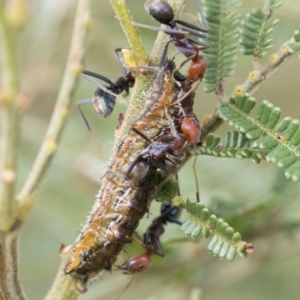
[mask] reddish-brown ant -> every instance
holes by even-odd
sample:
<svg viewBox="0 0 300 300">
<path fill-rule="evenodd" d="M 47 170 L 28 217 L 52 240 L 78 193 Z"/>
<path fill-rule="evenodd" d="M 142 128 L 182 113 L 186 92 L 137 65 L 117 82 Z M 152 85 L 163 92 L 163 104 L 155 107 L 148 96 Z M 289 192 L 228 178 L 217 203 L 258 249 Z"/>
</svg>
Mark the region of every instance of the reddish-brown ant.
<svg viewBox="0 0 300 300">
<path fill-rule="evenodd" d="M 173 204 L 167 205 L 163 204 L 161 208 L 161 215 L 153 220 L 151 224 L 143 236 L 143 246 L 147 252 L 133 257 L 118 267 L 120 269 L 132 274 L 136 273 L 141 272 L 147 269 L 151 266 L 151 255 L 155 254 L 163 257 L 164 253 L 163 249 L 159 240 L 160 236 L 164 233 L 164 225 L 167 225 L 167 222 L 174 223 L 181 225 L 181 223 L 178 219 L 181 212 L 181 209 L 172 205 Z"/>
<path fill-rule="evenodd" d="M 169 3 L 163 0 L 148 0 L 145 4 L 145 9 L 154 19 L 162 24 L 170 27 L 170 29 L 143 25 L 136 23 L 135 24 L 142 27 L 150 28 L 155 30 L 162 31 L 170 35 L 169 40 L 165 46 L 163 52 L 162 57 L 165 57 L 169 44 L 174 43 L 176 49 L 187 58 L 180 64 L 176 70 L 180 69 L 184 65 L 189 61 L 192 61 L 191 65 L 189 69 L 187 78 L 192 82 L 194 82 L 202 78 L 206 69 L 206 61 L 203 56 L 199 55 L 199 51 L 207 49 L 208 46 L 200 41 L 189 38 L 187 38 L 187 35 L 191 35 L 200 38 L 207 38 L 207 34 L 209 31 L 207 21 L 202 11 L 199 1 L 195 0 L 195 3 L 203 21 L 204 25 L 203 26 L 197 18 L 198 26 L 192 24 L 181 20 L 175 20 L 173 10 Z M 177 24 L 184 26 L 184 28 L 179 28 Z"/>
<path fill-rule="evenodd" d="M 163 135 L 156 140 L 157 141 L 152 141 L 148 139 L 145 135 L 134 128 L 132 128 L 133 131 L 149 142 L 149 146 L 140 152 L 140 153 L 136 158 L 131 164 L 127 171 L 126 176 L 128 176 L 136 164 L 137 164 L 141 161 L 145 161 L 153 167 L 162 169 L 165 173 L 169 174 L 170 173 L 165 166 L 165 161 L 170 162 L 173 166 L 177 167 L 178 165 L 172 160 L 166 157 L 166 154 L 174 154 L 175 150 L 183 148 L 186 140 L 186 135 L 177 133 L 175 129 L 173 129 L 173 134 Z"/>
</svg>

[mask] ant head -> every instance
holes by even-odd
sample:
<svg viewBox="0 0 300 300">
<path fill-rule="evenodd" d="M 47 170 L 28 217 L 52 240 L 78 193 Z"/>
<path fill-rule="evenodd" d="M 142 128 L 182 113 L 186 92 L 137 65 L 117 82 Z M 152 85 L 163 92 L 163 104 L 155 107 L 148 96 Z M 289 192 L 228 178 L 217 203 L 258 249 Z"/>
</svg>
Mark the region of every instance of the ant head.
<svg viewBox="0 0 300 300">
<path fill-rule="evenodd" d="M 157 21 L 161 23 L 161 24 L 168 25 L 173 21 L 174 17 L 174 13 L 172 8 L 166 1 L 162 0 L 148 0 L 145 4 L 144 6 L 146 11 Z"/>
<path fill-rule="evenodd" d="M 192 61 L 192 63 L 188 71 L 188 79 L 193 82 L 198 81 L 196 80 L 202 79 L 206 70 L 207 65 L 205 57 L 200 55 L 197 55 Z"/>
</svg>

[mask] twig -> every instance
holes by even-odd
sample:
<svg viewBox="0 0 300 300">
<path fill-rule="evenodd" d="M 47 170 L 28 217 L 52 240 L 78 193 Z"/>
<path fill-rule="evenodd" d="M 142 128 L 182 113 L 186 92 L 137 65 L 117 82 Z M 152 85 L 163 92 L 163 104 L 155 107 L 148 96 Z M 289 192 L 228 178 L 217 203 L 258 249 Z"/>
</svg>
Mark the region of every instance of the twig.
<svg viewBox="0 0 300 300">
<path fill-rule="evenodd" d="M 251 71 L 246 81 L 242 84 L 235 87 L 233 94 L 236 96 L 246 93 L 253 94 L 274 72 L 278 70 L 278 69 L 283 63 L 287 62 L 289 58 L 294 54 L 288 51 L 287 44 L 296 44 L 294 38 L 291 38 L 281 45 L 280 49 L 269 57 L 268 62 L 262 65 L 261 68 Z"/>
<path fill-rule="evenodd" d="M 137 66 L 141 65 L 145 65 L 148 61 L 148 57 L 143 44 L 138 30 L 136 26 L 131 23 L 132 18 L 124 0 L 110 0 L 111 5 L 115 12 L 119 20 L 127 39 L 129 43 L 135 59 Z"/>
<path fill-rule="evenodd" d="M 257 69 L 249 73 L 248 77 L 244 83 L 240 85 L 238 85 L 234 88 L 233 95 L 237 96 L 241 95 L 245 93 L 253 94 L 276 70 L 284 63 L 288 61 L 294 53 L 288 52 L 287 44 L 291 44 L 296 43 L 293 37 L 281 45 L 280 49 L 275 53 L 270 56 L 267 63 L 263 64 L 260 69 Z M 204 141 L 209 132 L 215 131 L 219 126 L 223 124 L 223 120 L 219 118 L 218 113 L 218 107 L 216 107 L 213 114 L 205 116 L 203 122 L 202 130 L 203 134 L 202 137 Z"/>
<path fill-rule="evenodd" d="M 56 152 L 62 132 L 66 123 L 70 107 L 74 98 L 75 91 L 78 83 L 83 65 L 83 60 L 87 45 L 87 37 L 90 26 L 90 0 L 80 0 L 77 8 L 75 25 L 67 64 L 64 75 L 62 84 L 51 120 L 44 140 L 32 169 L 29 175 L 28 179 L 17 197 L 17 203 L 20 208 L 19 219 L 23 220 L 34 203 L 35 195 L 40 184 L 45 175 Z"/>
</svg>

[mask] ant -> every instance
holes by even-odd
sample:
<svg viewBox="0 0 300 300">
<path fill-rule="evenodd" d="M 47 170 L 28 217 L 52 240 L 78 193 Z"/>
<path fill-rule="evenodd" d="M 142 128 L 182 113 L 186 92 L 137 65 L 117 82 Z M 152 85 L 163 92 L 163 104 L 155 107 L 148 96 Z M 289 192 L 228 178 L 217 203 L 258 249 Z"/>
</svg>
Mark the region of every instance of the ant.
<svg viewBox="0 0 300 300">
<path fill-rule="evenodd" d="M 169 120 L 169 127 L 172 134 L 164 134 L 158 137 L 158 140 L 152 141 L 141 132 L 133 127 L 130 129 L 140 136 L 149 143 L 148 147 L 141 151 L 139 154 L 129 166 L 126 171 L 125 177 L 129 177 L 134 168 L 143 162 L 145 162 L 153 167 L 161 169 L 165 173 L 169 176 L 160 185 L 160 187 L 168 181 L 170 176 L 174 176 L 165 165 L 165 162 L 169 162 L 173 167 L 178 168 L 179 166 L 175 161 L 167 157 L 166 155 L 169 154 L 180 160 L 183 160 L 185 156 L 181 157 L 177 155 L 174 151 L 182 149 L 185 147 L 186 143 L 195 145 L 194 144 L 198 143 L 200 139 L 201 131 L 199 123 L 196 117 L 192 116 L 184 117 L 181 125 L 181 129 L 183 133 L 178 133 L 176 130 L 172 120 Z"/>
<path fill-rule="evenodd" d="M 195 82 L 202 78 L 206 69 L 206 59 L 201 55 L 199 55 L 199 51 L 207 49 L 209 46 L 203 42 L 193 39 L 187 37 L 188 34 L 196 37 L 205 39 L 209 30 L 208 24 L 198 0 L 194 0 L 203 21 L 204 25 L 197 19 L 198 26 L 192 24 L 181 20 L 174 20 L 174 12 L 169 3 L 164 0 L 148 0 L 144 6 L 146 10 L 154 19 L 162 24 L 170 27 L 170 29 L 144 25 L 134 22 L 132 23 L 138 26 L 160 31 L 163 31 L 170 36 L 169 40 L 164 47 L 162 57 L 165 57 L 168 49 L 169 44 L 174 43 L 175 48 L 187 58 L 177 67 L 176 71 L 186 64 L 187 62 L 192 61 L 191 65 L 188 71 L 187 79 L 193 82 Z M 179 28 L 177 24 L 184 26 L 184 28 Z"/>
<path fill-rule="evenodd" d="M 105 118 L 109 116 L 112 112 L 115 105 L 116 99 L 116 95 L 120 95 L 124 90 L 127 96 L 129 92 L 129 89 L 133 87 L 135 83 L 135 78 L 132 74 L 131 70 L 127 71 L 126 70 L 122 62 L 118 53 L 123 49 L 119 48 L 114 51 L 117 60 L 122 70 L 123 75 L 116 78 L 114 82 L 105 77 L 101 75 L 90 71 L 84 70 L 82 73 L 84 78 L 96 85 L 97 87 L 92 98 L 92 102 L 93 106 L 96 111 L 100 116 Z M 110 85 L 108 86 L 103 86 L 87 76 L 90 76 L 101 80 Z M 90 103 L 90 100 L 83 100 L 78 103 L 78 107 L 83 104 Z"/>
<path fill-rule="evenodd" d="M 143 244 L 142 246 L 146 249 L 145 253 L 135 256 L 131 258 L 117 268 L 126 271 L 130 274 L 138 273 L 145 270 L 150 267 L 151 263 L 151 255 L 155 254 L 164 257 L 164 252 L 162 246 L 158 238 L 164 233 L 164 225 L 167 225 L 167 222 L 176 224 L 180 225 L 182 224 L 178 219 L 181 213 L 181 209 L 171 204 L 163 204 L 161 207 L 160 216 L 154 219 L 150 225 L 147 229 L 143 236 Z"/>
</svg>

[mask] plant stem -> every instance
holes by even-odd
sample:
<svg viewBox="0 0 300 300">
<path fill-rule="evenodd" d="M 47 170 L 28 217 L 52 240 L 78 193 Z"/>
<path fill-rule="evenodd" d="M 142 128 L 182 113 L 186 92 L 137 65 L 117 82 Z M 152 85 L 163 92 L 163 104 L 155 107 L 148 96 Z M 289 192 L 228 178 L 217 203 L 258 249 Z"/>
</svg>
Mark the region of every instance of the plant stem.
<svg viewBox="0 0 300 300">
<path fill-rule="evenodd" d="M 18 273 L 18 249 L 19 233 L 19 229 L 17 228 L 8 233 L 0 233 L 0 296 L 0 300 L 26 300 L 19 278 Z"/>
<path fill-rule="evenodd" d="M 146 65 L 148 61 L 148 57 L 143 44 L 138 30 L 136 26 L 131 23 L 132 18 L 124 0 L 110 0 L 111 5 L 115 12 L 117 17 L 119 20 L 128 41 L 130 45 L 137 66 L 141 66 Z"/>
<path fill-rule="evenodd" d="M 19 86 L 18 75 L 17 58 L 16 54 L 17 44 L 16 33 L 10 25 L 5 13 L 3 4 L 0 4 L 0 47 L 2 71 L 1 74 L 3 84 L 1 88 L 2 98 L 2 108 L 0 112 L 0 126 L 1 130 L 0 134 L 1 138 L 0 143 L 0 225 L 0 231 L 8 231 L 12 226 L 14 222 L 14 211 L 13 202 L 17 175 L 18 151 L 20 139 L 20 132 L 21 112 L 17 102 L 20 91 Z"/>
<path fill-rule="evenodd" d="M 76 281 L 73 277 L 69 276 L 66 276 L 64 272 L 64 268 L 67 262 L 67 255 L 63 254 L 62 259 L 58 273 L 52 286 L 50 291 L 48 293 L 44 300 L 74 300 L 78 298 L 79 294 L 79 292 L 76 285 Z"/>
<path fill-rule="evenodd" d="M 244 83 L 235 87 L 234 91 L 234 95 L 238 96 L 239 95 L 245 93 L 253 94 L 274 72 L 278 70 L 278 68 L 290 59 L 294 53 L 288 52 L 287 44 L 296 44 L 294 38 L 291 38 L 281 45 L 280 49 L 275 53 L 271 55 L 266 63 L 262 65 L 259 69 L 256 69 L 250 72 L 248 77 Z"/>
</svg>

